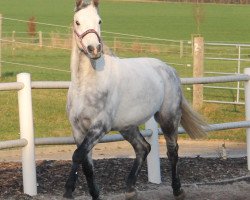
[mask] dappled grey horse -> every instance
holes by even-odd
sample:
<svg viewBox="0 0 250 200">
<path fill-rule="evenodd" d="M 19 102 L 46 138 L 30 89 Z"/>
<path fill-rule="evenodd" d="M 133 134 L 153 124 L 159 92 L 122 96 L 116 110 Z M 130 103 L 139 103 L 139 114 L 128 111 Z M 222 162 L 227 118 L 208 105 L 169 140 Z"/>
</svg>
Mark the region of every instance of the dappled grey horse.
<svg viewBox="0 0 250 200">
<path fill-rule="evenodd" d="M 90 194 L 93 200 L 100 199 L 98 186 L 96 184 L 91 153 L 92 148 L 99 142 L 101 138 L 111 130 L 118 130 L 126 140 L 133 146 L 136 156 L 132 169 L 129 174 L 126 184 L 126 199 L 136 199 L 135 183 L 144 161 L 150 151 L 150 145 L 140 133 L 138 126 L 144 123 L 153 116 L 159 124 L 167 141 L 167 154 L 171 164 L 172 174 L 172 186 L 174 196 L 179 199 L 184 199 L 184 191 L 182 190 L 177 168 L 178 157 L 177 130 L 180 123 L 192 138 L 199 138 L 205 135 L 203 128 L 205 122 L 200 118 L 198 114 L 191 109 L 182 93 L 180 81 L 174 69 L 170 67 L 160 60 L 149 58 L 140 58 L 122 59 L 104 54 L 102 41 L 100 35 L 100 28 L 101 20 L 98 14 L 98 0 L 77 0 L 73 24 L 73 42 L 71 60 L 71 83 L 68 93 L 67 110 L 77 148 L 74 153 L 72 158 L 73 162 L 71 171 L 65 186 L 65 192 L 64 197 L 69 198 L 73 198 L 72 193 L 75 189 L 78 168 L 81 165 L 86 178 Z"/>
</svg>

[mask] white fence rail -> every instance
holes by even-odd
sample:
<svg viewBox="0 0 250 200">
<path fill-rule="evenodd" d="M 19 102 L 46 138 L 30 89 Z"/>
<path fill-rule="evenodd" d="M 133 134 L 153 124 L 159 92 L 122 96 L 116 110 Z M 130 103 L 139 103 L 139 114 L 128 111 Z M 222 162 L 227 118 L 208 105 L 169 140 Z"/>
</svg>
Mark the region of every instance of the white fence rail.
<svg viewBox="0 0 250 200">
<path fill-rule="evenodd" d="M 17 82 L 11 83 L 0 83 L 0 90 L 18 90 L 18 98 L 20 122 L 20 139 L 18 140 L 4 141 L 0 142 L 0 149 L 18 147 L 22 147 L 22 158 L 23 180 L 24 193 L 33 196 L 37 194 L 36 170 L 35 165 L 35 145 L 74 144 L 74 141 L 72 137 L 34 138 L 33 118 L 31 97 L 31 89 L 68 89 L 70 82 L 64 81 L 59 81 L 55 82 L 49 81 L 37 81 L 31 82 L 30 75 L 26 73 L 17 74 Z M 182 84 L 202 84 L 224 82 L 245 81 L 245 95 L 246 117 L 246 121 L 217 124 L 210 125 L 207 131 L 223 130 L 237 128 L 246 128 L 247 132 L 247 146 L 248 168 L 250 171 L 250 68 L 245 69 L 245 74 L 230 76 L 195 78 L 185 78 L 181 79 Z M 161 183 L 160 165 L 158 139 L 158 135 L 161 131 L 152 117 L 146 124 L 146 130 L 142 131 L 143 136 L 149 141 L 152 147 L 151 151 L 147 159 L 148 169 L 148 180 L 153 183 Z M 120 134 L 116 134 L 114 135 L 106 135 L 100 142 L 111 142 L 124 140 Z M 185 131 L 181 128 L 179 128 L 179 133 L 183 133 Z"/>
<path fill-rule="evenodd" d="M 207 52 L 205 55 L 205 59 L 208 63 L 206 65 L 211 70 L 205 69 L 205 74 L 212 74 L 216 75 L 225 74 L 240 74 L 244 68 L 249 67 L 250 65 L 249 52 L 250 54 L 250 44 L 243 44 L 237 43 L 233 44 L 227 43 L 221 43 L 209 42 L 205 44 L 205 48 Z M 225 101 L 213 99 L 214 100 L 203 100 L 206 102 L 218 103 L 231 104 L 245 104 L 240 99 L 242 88 L 239 81 L 233 86 L 227 86 L 219 87 L 214 85 L 206 86 L 204 88 L 220 89 L 224 90 L 232 90 L 235 95 L 235 99 L 232 101 Z M 221 69 L 217 66 L 223 66 L 228 65 L 228 69 Z M 217 64 L 222 62 L 226 63 L 228 64 Z"/>
</svg>

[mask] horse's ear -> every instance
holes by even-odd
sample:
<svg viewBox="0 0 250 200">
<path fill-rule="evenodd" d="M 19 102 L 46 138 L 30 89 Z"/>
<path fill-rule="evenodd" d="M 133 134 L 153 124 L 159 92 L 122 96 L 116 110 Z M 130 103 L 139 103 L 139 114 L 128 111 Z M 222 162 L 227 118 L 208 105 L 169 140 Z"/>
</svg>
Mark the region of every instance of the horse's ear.
<svg viewBox="0 0 250 200">
<path fill-rule="evenodd" d="M 83 0 L 76 0 L 76 8 L 82 7 L 80 6 L 83 4 Z"/>
<path fill-rule="evenodd" d="M 97 8 L 99 4 L 99 0 L 93 0 L 93 3 Z"/>
<path fill-rule="evenodd" d="M 76 4 L 75 11 L 77 11 L 81 9 L 83 5 L 84 1 L 83 3 L 83 0 L 76 0 Z"/>
<path fill-rule="evenodd" d="M 94 6 L 98 7 L 99 3 L 99 0 L 80 0 L 76 0 L 76 4 L 75 11 L 78 11 L 87 6 L 91 4 L 91 1 L 93 2 Z"/>
</svg>

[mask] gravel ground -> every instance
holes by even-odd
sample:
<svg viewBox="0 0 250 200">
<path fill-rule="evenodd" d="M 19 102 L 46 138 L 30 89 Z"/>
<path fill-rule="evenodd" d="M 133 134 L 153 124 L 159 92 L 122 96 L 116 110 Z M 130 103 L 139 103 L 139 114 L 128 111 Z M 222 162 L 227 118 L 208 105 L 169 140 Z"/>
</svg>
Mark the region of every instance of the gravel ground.
<svg viewBox="0 0 250 200">
<path fill-rule="evenodd" d="M 222 182 L 210 184 L 212 182 L 216 182 L 241 177 L 245 177 L 250 175 L 247 169 L 247 161 L 246 157 L 236 158 L 229 158 L 225 160 L 218 158 L 200 158 L 202 157 L 188 158 L 180 158 L 179 165 L 179 171 L 183 186 L 186 192 L 187 199 L 198 200 L 220 200 L 245 200 L 250 199 L 250 178 L 245 178 L 231 182 Z M 71 162 L 67 161 L 43 160 L 45 161 L 37 161 L 38 196 L 34 197 L 30 197 L 22 194 L 22 183 L 21 164 L 18 162 L 4 162 L 0 163 L 0 199 L 35 199 L 39 200 L 46 199 L 62 199 L 62 195 L 64 190 L 64 185 L 70 170 Z M 94 161 L 96 176 L 104 199 L 124 199 L 123 195 L 126 177 L 133 163 L 133 159 L 127 158 L 117 158 L 115 159 L 103 159 Z M 159 185 L 147 183 L 147 169 L 145 163 L 139 176 L 137 184 L 137 188 L 139 192 L 139 199 L 153 199 L 157 200 L 164 199 L 173 199 L 170 180 L 169 163 L 166 158 L 161 158 L 162 180 L 163 183 Z M 82 173 L 80 172 L 76 190 L 74 193 L 75 199 L 91 199 L 88 195 L 86 183 Z"/>
</svg>

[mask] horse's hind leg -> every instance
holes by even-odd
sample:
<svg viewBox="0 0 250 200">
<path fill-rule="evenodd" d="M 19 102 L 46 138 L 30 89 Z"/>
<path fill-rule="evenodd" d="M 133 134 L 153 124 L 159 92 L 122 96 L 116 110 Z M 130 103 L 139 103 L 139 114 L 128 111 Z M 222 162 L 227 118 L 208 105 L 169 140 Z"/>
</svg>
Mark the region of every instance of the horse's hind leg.
<svg viewBox="0 0 250 200">
<path fill-rule="evenodd" d="M 137 193 L 136 195 L 135 185 L 137 178 L 138 175 L 141 169 L 142 165 L 151 149 L 150 145 L 144 138 L 141 134 L 138 128 L 139 127 L 131 127 L 131 128 L 121 131 L 121 133 L 126 140 L 133 146 L 136 156 L 135 160 L 134 161 L 133 166 L 127 179 L 126 186 L 126 200 L 133 199 L 137 199 Z"/>
<path fill-rule="evenodd" d="M 172 183 L 173 193 L 176 199 L 181 200 L 185 198 L 185 194 L 183 190 L 181 189 L 181 185 L 178 170 L 178 145 L 177 141 L 178 137 L 178 127 L 179 121 L 178 117 L 174 117 L 170 119 L 168 118 L 167 120 L 162 117 L 157 116 L 156 118 L 158 122 L 159 122 L 166 140 L 167 146 L 167 154 L 171 165 L 172 179 Z"/>
</svg>

